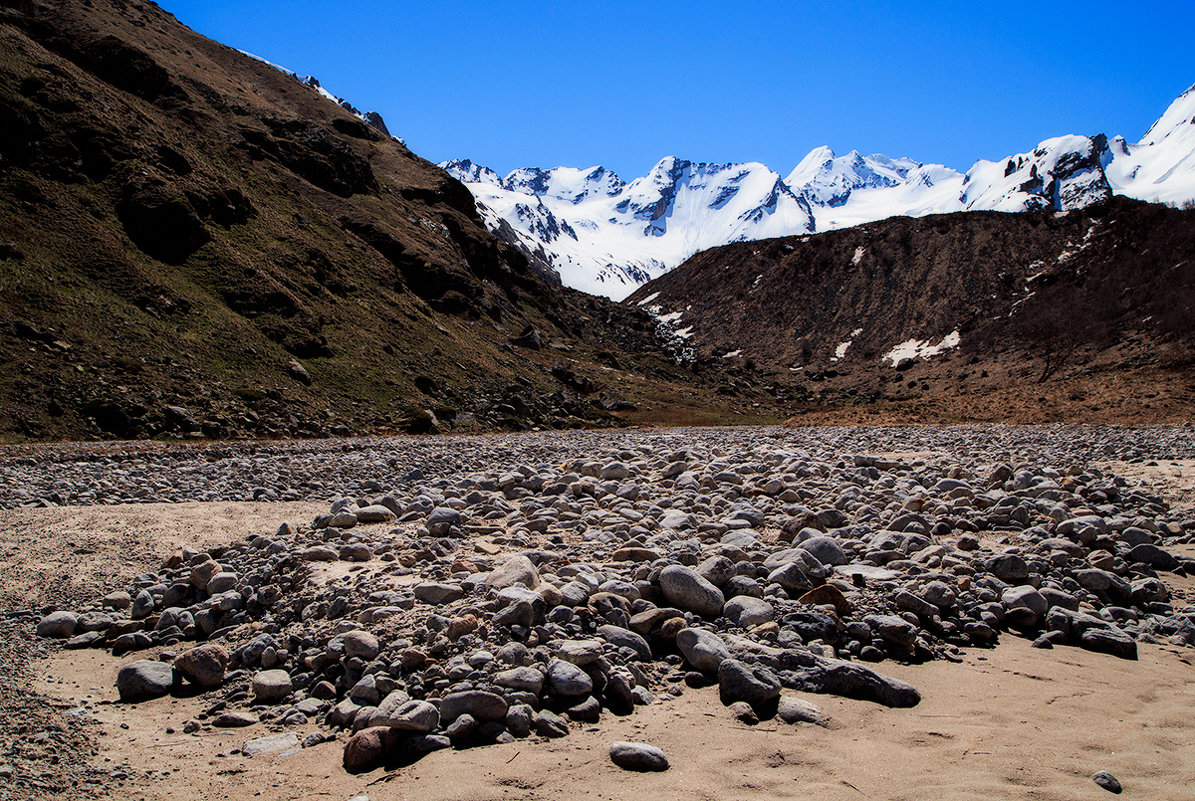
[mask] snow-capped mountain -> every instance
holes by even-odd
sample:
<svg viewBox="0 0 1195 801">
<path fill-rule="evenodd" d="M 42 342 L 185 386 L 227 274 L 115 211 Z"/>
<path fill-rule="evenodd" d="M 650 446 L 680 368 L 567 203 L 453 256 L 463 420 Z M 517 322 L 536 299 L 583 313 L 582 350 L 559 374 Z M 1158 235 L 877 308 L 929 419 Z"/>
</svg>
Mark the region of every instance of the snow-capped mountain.
<svg viewBox="0 0 1195 801">
<path fill-rule="evenodd" d="M 1154 202 L 1179 203 L 1195 199 L 1195 85 L 1180 96 L 1135 145 L 1119 137 L 1070 135 L 1047 139 L 1031 151 L 997 161 L 978 160 L 965 174 L 945 166 L 854 151 L 840 157 L 827 147 L 815 148 L 784 178 L 760 163 L 728 164 L 695 163 L 671 156 L 661 160 L 647 175 L 627 182 L 606 168 L 521 168 L 502 178 L 492 170 L 464 159 L 440 164 L 469 187 L 489 228 L 509 236 L 550 263 L 568 286 L 618 299 L 702 249 L 728 243 L 842 228 L 894 216 L 977 210 L 1020 211 L 1042 208 L 1076 209 L 1118 194 Z"/>
</svg>

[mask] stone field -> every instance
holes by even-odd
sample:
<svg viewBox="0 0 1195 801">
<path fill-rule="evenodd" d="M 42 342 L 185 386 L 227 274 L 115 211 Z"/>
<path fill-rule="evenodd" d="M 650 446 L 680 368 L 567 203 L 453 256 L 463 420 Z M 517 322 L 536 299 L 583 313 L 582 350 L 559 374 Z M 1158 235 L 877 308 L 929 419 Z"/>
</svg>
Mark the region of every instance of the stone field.
<svg viewBox="0 0 1195 801">
<path fill-rule="evenodd" d="M 133 714 L 163 697 L 196 700 L 178 731 L 193 738 L 245 728 L 233 756 L 272 758 L 334 743 L 349 774 L 405 770 L 431 754 L 521 743 L 538 747 L 711 689 L 727 711 L 727 726 L 833 727 L 818 697 L 838 697 L 904 711 L 921 703 L 916 666 L 1000 649 L 1009 637 L 1043 651 L 1077 649 L 1117 660 L 1138 660 L 1141 647 L 1166 646 L 1195 655 L 1195 602 L 1184 579 L 1195 574 L 1195 511 L 1171 504 L 1146 481 L 1124 478 L 1117 465 L 1164 466 L 1195 455 L 1191 428 L 978 427 L 766 428 L 593 432 L 214 446 L 56 446 L 14 449 L 0 456 L 0 504 L 9 508 L 189 502 L 318 501 L 320 512 L 224 542 L 162 550 L 154 568 L 109 585 L 4 611 L 5 627 L 31 646 L 3 652 L 19 678 L 38 654 L 100 653 L 108 675 L 97 676 Z M 678 760 L 654 745 L 610 736 L 606 761 L 626 771 L 675 771 Z M 9 730 L 8 776 L 0 784 L 30 788 L 16 732 Z M 1086 782 L 1092 793 L 1118 780 L 1095 763 Z M 76 779 L 110 789 L 111 770 L 79 773 Z M 22 542 L 4 539 L 0 556 L 17 563 Z"/>
</svg>

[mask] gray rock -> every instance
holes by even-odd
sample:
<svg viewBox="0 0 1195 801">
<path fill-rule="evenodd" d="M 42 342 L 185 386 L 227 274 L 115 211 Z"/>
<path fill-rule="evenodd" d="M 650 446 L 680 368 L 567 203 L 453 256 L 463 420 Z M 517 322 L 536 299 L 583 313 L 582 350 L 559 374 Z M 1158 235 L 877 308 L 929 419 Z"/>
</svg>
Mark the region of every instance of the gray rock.
<svg viewBox="0 0 1195 801">
<path fill-rule="evenodd" d="M 364 524 L 383 523 L 392 521 L 396 519 L 396 515 L 392 510 L 385 506 L 380 504 L 376 504 L 356 509 L 355 514 L 358 522 Z"/>
<path fill-rule="evenodd" d="M 275 703 L 286 698 L 293 690 L 291 678 L 285 670 L 275 669 L 258 672 L 253 678 L 251 684 L 255 699 L 263 703 Z"/>
<path fill-rule="evenodd" d="M 41 637 L 63 639 L 71 637 L 74 633 L 80 617 L 71 611 L 56 611 L 42 618 L 37 625 L 36 634 Z"/>
<path fill-rule="evenodd" d="M 239 583 L 239 577 L 237 573 L 229 571 L 222 571 L 211 577 L 204 589 L 211 595 L 216 595 L 236 588 Z"/>
<path fill-rule="evenodd" d="M 818 708 L 802 700 L 789 696 L 781 696 L 777 710 L 777 716 L 786 723 L 791 724 L 802 722 L 824 725 L 824 716 Z"/>
<path fill-rule="evenodd" d="M 175 671 L 169 663 L 152 660 L 140 660 L 123 666 L 117 674 L 116 685 L 121 701 L 136 702 L 166 695 L 176 683 Z"/>
<path fill-rule="evenodd" d="M 500 686 L 515 690 L 532 693 L 537 695 L 541 692 L 544 682 L 544 675 L 539 670 L 529 667 L 516 667 L 494 674 L 494 683 Z"/>
<path fill-rule="evenodd" d="M 729 650 L 721 638 L 712 632 L 703 629 L 687 628 L 677 633 L 675 640 L 678 648 L 687 661 L 696 669 L 708 674 L 715 674 L 722 662 L 730 657 Z"/>
<path fill-rule="evenodd" d="M 366 630 L 353 630 L 342 635 L 342 639 L 346 656 L 351 657 L 359 657 L 368 662 L 377 657 L 381 649 L 379 642 L 376 636 Z"/>
<path fill-rule="evenodd" d="M 627 629 L 612 625 L 603 625 L 598 628 L 596 633 L 606 641 L 620 648 L 626 648 L 634 651 L 638 658 L 645 661 L 651 661 L 652 653 L 649 645 L 643 637 Z"/>
<path fill-rule="evenodd" d="M 724 556 L 717 555 L 710 557 L 697 566 L 696 572 L 712 584 L 718 587 L 722 586 L 735 575 L 735 565 L 730 559 Z"/>
<path fill-rule="evenodd" d="M 1127 561 L 1144 563 L 1158 570 L 1172 571 L 1180 564 L 1175 556 L 1151 543 L 1142 543 L 1133 547 L 1126 556 Z"/>
<path fill-rule="evenodd" d="M 414 594 L 417 600 L 430 605 L 437 606 L 453 602 L 465 596 L 465 590 L 458 584 L 427 582 L 417 585 L 414 589 Z"/>
<path fill-rule="evenodd" d="M 646 772 L 651 771 L 663 771 L 669 768 L 668 760 L 661 749 L 644 743 L 620 741 L 611 745 L 609 753 L 611 761 L 620 768 L 627 770 Z"/>
<path fill-rule="evenodd" d="M 567 721 L 549 710 L 541 710 L 535 714 L 534 721 L 535 731 L 539 736 L 551 738 L 563 737 L 568 734 L 569 729 Z"/>
<path fill-rule="evenodd" d="M 899 617 L 892 615 L 871 615 L 864 618 L 864 622 L 868 624 L 874 632 L 879 634 L 884 641 L 891 643 L 909 652 L 914 648 L 917 634 L 917 627 Z"/>
<path fill-rule="evenodd" d="M 557 649 L 556 656 L 560 659 L 579 666 L 584 666 L 592 663 L 601 657 L 603 650 L 602 641 L 594 639 L 586 639 L 584 640 L 571 640 L 562 642 Z"/>
<path fill-rule="evenodd" d="M 582 696 L 587 695 L 593 691 L 593 680 L 586 672 L 576 665 L 558 659 L 549 663 L 547 676 L 549 684 L 556 694 L 566 696 Z"/>
<path fill-rule="evenodd" d="M 741 595 L 732 598 L 726 603 L 722 613 L 735 625 L 745 628 L 749 628 L 772 621 L 775 614 L 774 607 L 769 603 L 759 598 Z"/>
<path fill-rule="evenodd" d="M 1114 794 L 1120 794 L 1123 789 L 1121 784 L 1110 772 L 1101 770 L 1093 774 L 1092 778 L 1095 783 L 1104 789 Z"/>
<path fill-rule="evenodd" d="M 241 754 L 247 757 L 254 757 L 269 753 L 285 751 L 297 747 L 299 743 L 299 738 L 297 734 L 292 732 L 286 732 L 264 736 L 245 742 L 241 747 Z"/>
<path fill-rule="evenodd" d="M 506 588 L 518 584 L 533 589 L 539 586 L 540 582 L 539 572 L 531 561 L 525 555 L 519 554 L 509 558 L 486 578 L 485 583 L 487 587 L 498 589 Z"/>
<path fill-rule="evenodd" d="M 452 721 L 461 714 L 468 714 L 480 721 L 498 721 L 503 720 L 508 709 L 508 702 L 501 696 L 491 692 L 476 690 L 468 690 L 449 694 L 443 697 L 440 704 L 440 717 L 442 722 Z"/>
<path fill-rule="evenodd" d="M 830 565 L 834 566 L 847 564 L 849 560 L 839 541 L 833 537 L 821 535 L 806 539 L 799 543 L 799 547 L 807 551 L 815 557 L 824 565 Z"/>
<path fill-rule="evenodd" d="M 397 706 L 387 706 L 384 700 L 370 721 L 378 725 L 384 725 L 396 730 L 420 733 L 427 733 L 436 729 L 440 722 L 440 712 L 433 704 L 422 700 L 409 700 Z"/>
<path fill-rule="evenodd" d="M 691 568 L 678 565 L 671 565 L 662 570 L 659 579 L 661 589 L 668 602 L 678 608 L 706 616 L 717 616 L 722 610 L 725 600 L 721 591 Z"/>
<path fill-rule="evenodd" d="M 250 726 L 259 722 L 258 716 L 252 712 L 244 711 L 228 711 L 220 714 L 212 721 L 212 725 L 217 728 L 241 728 Z"/>
<path fill-rule="evenodd" d="M 768 668 L 748 665 L 735 659 L 727 659 L 722 661 L 718 669 L 719 693 L 723 704 L 728 705 L 737 701 L 743 701 L 758 709 L 780 697 L 781 685 L 777 676 Z"/>
<path fill-rule="evenodd" d="M 1005 553 L 990 558 L 985 565 L 985 569 L 997 576 L 1000 580 L 1009 583 L 1022 583 L 1028 578 L 1029 572 L 1028 566 L 1024 559 L 1015 554 Z"/>
<path fill-rule="evenodd" d="M 1004 590 L 1001 597 L 1002 604 L 1007 612 L 1019 612 L 1018 620 L 1022 625 L 1031 626 L 1035 625 L 1044 618 L 1049 607 L 1047 600 L 1037 589 L 1029 585 L 1022 585 Z"/>
<path fill-rule="evenodd" d="M 432 536 L 440 537 L 448 534 L 454 526 L 460 525 L 461 515 L 459 511 L 448 507 L 437 507 L 432 510 L 427 519 L 426 523 L 428 530 Z"/>
</svg>

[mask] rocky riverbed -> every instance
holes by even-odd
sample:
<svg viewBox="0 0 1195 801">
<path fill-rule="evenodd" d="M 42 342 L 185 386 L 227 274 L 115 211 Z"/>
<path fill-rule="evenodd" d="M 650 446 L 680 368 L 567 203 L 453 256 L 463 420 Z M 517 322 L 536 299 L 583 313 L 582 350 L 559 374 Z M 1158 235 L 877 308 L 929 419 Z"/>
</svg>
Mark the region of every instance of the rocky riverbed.
<svg viewBox="0 0 1195 801">
<path fill-rule="evenodd" d="M 0 462 L 5 505 L 320 499 L 323 512 L 221 544 L 165 551 L 157 568 L 79 597 L 7 612 L 8 621 L 68 649 L 100 650 L 122 658 L 105 679 L 133 709 L 162 696 L 203 700 L 180 730 L 195 735 L 253 726 L 237 753 L 286 753 L 337 739 L 348 771 L 411 764 L 429 753 L 492 744 L 550 741 L 712 688 L 739 724 L 824 725 L 828 720 L 810 693 L 908 709 L 923 697 L 905 665 L 958 660 L 1013 636 L 1044 650 L 1075 648 L 1132 661 L 1141 644 L 1186 648 L 1195 643 L 1195 609 L 1184 595 L 1195 516 L 1107 467 L 1106 462 L 1163 463 L 1195 454 L 1190 428 L 943 428 L 731 429 L 380 440 L 230 447 L 22 450 Z M 618 764 L 661 765 L 652 752 L 618 742 Z"/>
</svg>

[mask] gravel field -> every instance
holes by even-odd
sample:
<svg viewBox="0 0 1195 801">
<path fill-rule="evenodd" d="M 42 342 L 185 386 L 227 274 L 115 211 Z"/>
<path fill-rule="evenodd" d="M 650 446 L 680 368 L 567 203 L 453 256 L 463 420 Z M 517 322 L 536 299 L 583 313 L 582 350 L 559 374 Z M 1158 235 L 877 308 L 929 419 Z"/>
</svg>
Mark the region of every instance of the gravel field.
<svg viewBox="0 0 1195 801">
<path fill-rule="evenodd" d="M 651 721 L 659 707 L 713 687 L 735 725 L 829 726 L 825 698 L 844 698 L 901 712 L 922 703 L 915 665 L 958 663 L 1013 636 L 1041 650 L 1078 650 L 1113 660 L 1161 659 L 1160 647 L 1188 662 L 1195 639 L 1195 514 L 1189 507 L 1192 427 L 944 427 L 688 429 L 216 445 L 116 444 L 9 448 L 0 457 L 0 502 L 10 509 L 0 548 L 4 570 L 0 697 L 11 714 L 0 725 L 0 792 L 92 795 L 170 783 L 128 753 L 103 756 L 94 743 L 114 701 L 136 732 L 159 724 L 163 702 L 191 705 L 166 731 L 198 741 L 246 728 L 233 756 L 264 760 L 334 744 L 347 775 L 411 765 L 437 752 L 487 745 L 538 744 L 595 733 L 625 717 Z M 649 743 L 608 744 L 608 762 L 631 771 L 670 770 L 668 756 Z M 59 679 L 117 688 L 48 703 L 37 665 L 48 658 Z"/>
<path fill-rule="evenodd" d="M 327 500 L 337 496 L 376 493 L 401 486 L 412 469 L 440 479 L 525 462 L 556 462 L 622 448 L 678 449 L 691 443 L 713 448 L 779 444 L 823 460 L 854 453 L 921 452 L 954 456 L 964 464 L 1026 461 L 1057 468 L 1107 461 L 1173 460 L 1195 457 L 1195 425 L 1169 425 L 1145 427 L 1093 426 L 981 426 L 913 426 L 788 428 L 774 427 L 553 432 L 509 435 L 401 437 L 282 442 L 178 444 L 148 442 L 12 446 L 0 448 L 0 507 L 201 501 Z"/>
</svg>

